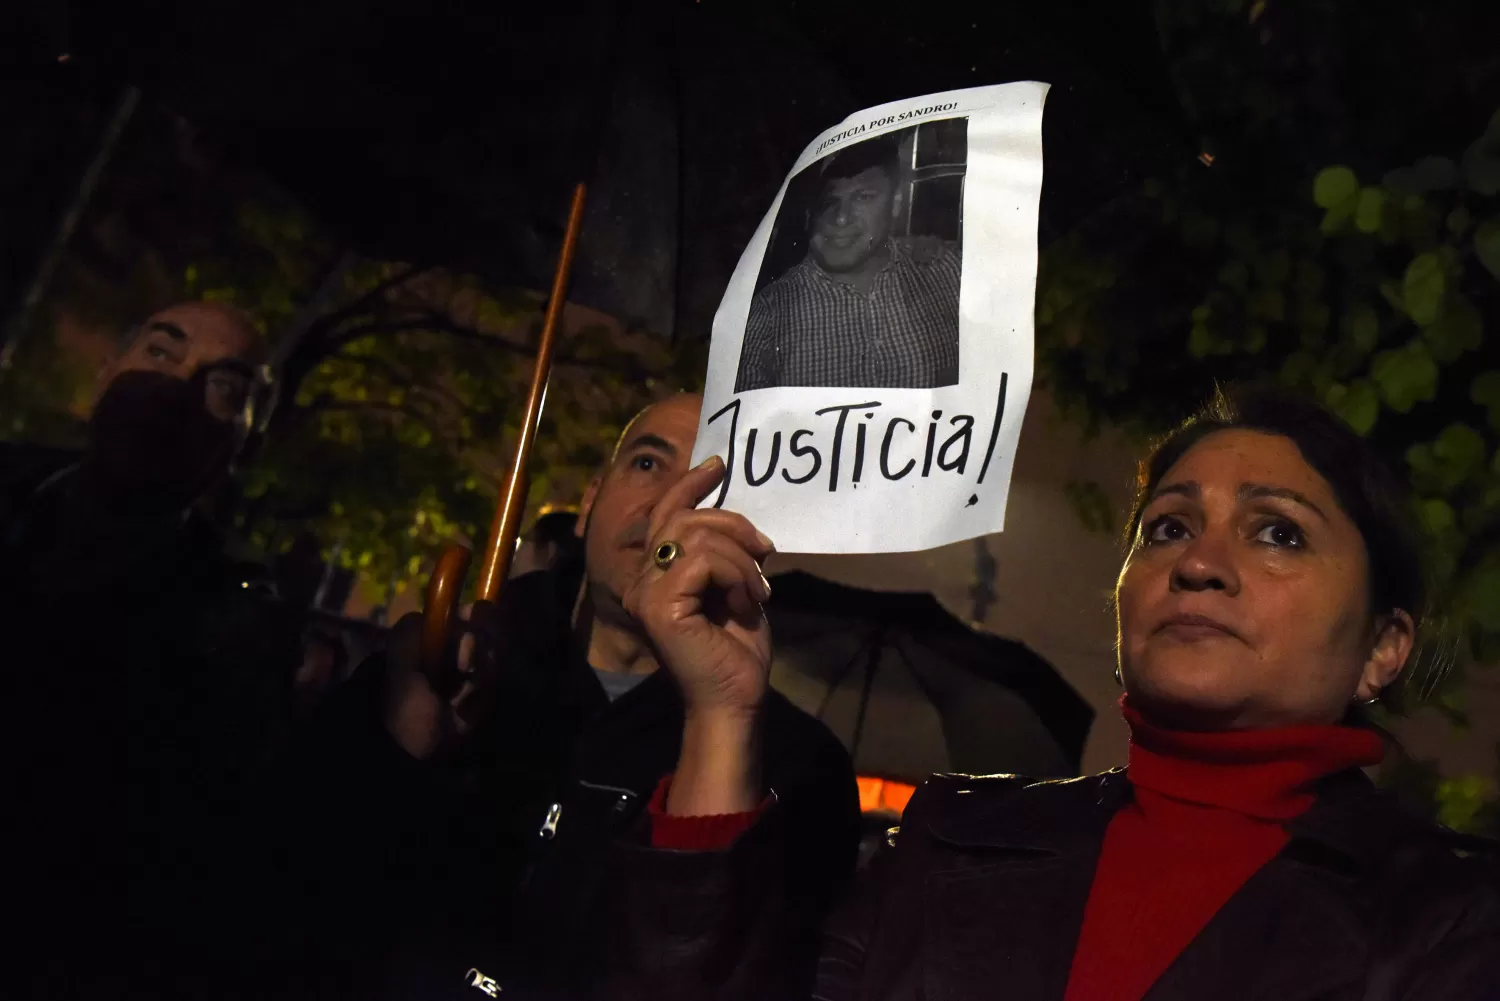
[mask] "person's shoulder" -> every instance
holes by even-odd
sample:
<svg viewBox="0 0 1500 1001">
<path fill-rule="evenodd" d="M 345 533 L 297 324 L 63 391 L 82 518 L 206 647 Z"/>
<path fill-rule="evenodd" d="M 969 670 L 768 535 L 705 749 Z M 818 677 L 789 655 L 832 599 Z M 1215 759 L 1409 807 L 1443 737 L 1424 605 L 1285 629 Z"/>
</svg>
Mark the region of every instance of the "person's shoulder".
<svg viewBox="0 0 1500 1001">
<path fill-rule="evenodd" d="M 1408 865 L 1422 872 L 1416 882 L 1428 885 L 1443 881 L 1486 895 L 1500 907 L 1500 842 L 1491 837 L 1458 832 L 1429 820 L 1414 826 L 1398 844 L 1399 850 L 1391 856 L 1397 859 L 1406 854 Z"/>
<path fill-rule="evenodd" d="M 962 258 L 957 244 L 935 235 L 910 235 L 894 238 L 898 257 L 917 267 L 934 268 L 956 265 Z"/>
<path fill-rule="evenodd" d="M 967 810 L 987 807 L 996 803 L 1023 797 L 1029 801 L 1065 801 L 1070 799 L 1096 797 L 1101 784 L 1116 781 L 1122 774 L 1119 769 L 1101 774 L 1062 779 L 1040 779 L 1020 774 L 1002 773 L 987 774 L 935 773 L 920 787 L 912 802 L 920 808 L 935 811 L 953 809 Z"/>
<path fill-rule="evenodd" d="M 1405 966 L 1411 958 L 1401 947 L 1413 941 L 1439 942 L 1432 950 L 1443 954 L 1443 974 L 1461 982 L 1493 983 L 1500 974 L 1500 843 L 1485 837 L 1458 833 L 1429 822 L 1424 830 L 1401 840 L 1396 849 L 1386 854 L 1371 873 L 1380 917 L 1378 942 L 1389 943 L 1390 948 L 1376 948 L 1392 966 Z M 1425 997 L 1472 996 L 1457 990 L 1420 995 Z"/>
<path fill-rule="evenodd" d="M 804 259 L 793 266 L 759 290 L 752 299 L 753 305 L 759 307 L 773 306 L 782 302 L 798 290 L 808 286 L 809 268 L 813 267 L 808 260 Z"/>
<path fill-rule="evenodd" d="M 934 774 L 917 789 L 903 814 L 902 827 L 951 845 L 970 846 L 992 846 L 1019 843 L 1040 847 L 1073 840 L 1079 833 L 1106 822 L 1129 788 L 1122 769 L 1114 769 L 1103 773 L 1067 779 L 1041 779 L 1015 774 L 980 775 L 945 773 Z"/>
<path fill-rule="evenodd" d="M 770 689 L 762 709 L 768 755 L 781 756 L 789 752 L 797 756 L 806 757 L 809 753 L 825 760 L 838 759 L 848 762 L 848 755 L 842 744 L 824 722 L 796 705 L 775 689 Z"/>
<path fill-rule="evenodd" d="M 79 461 L 82 453 L 78 450 L 24 442 L 0 441 L 0 483 L 7 488 L 37 487 L 49 477 Z"/>
</svg>

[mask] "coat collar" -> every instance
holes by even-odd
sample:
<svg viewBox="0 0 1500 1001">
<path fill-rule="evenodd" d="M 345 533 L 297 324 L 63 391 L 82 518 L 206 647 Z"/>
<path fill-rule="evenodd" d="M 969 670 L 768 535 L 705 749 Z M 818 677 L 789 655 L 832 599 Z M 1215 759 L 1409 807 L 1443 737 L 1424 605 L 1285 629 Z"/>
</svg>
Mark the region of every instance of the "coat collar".
<svg viewBox="0 0 1500 1001">
<path fill-rule="evenodd" d="M 955 847 L 1003 849 L 1058 854 L 1098 848 L 1111 817 L 1134 796 L 1126 770 L 1116 769 L 1077 779 L 1036 782 L 1014 776 L 936 776 L 932 781 L 944 788 L 928 821 L 929 832 L 936 838 Z M 1360 871 L 1373 867 L 1400 842 L 1426 836 L 1444 836 L 1448 833 L 1403 808 L 1392 793 L 1377 788 L 1361 770 L 1349 769 L 1327 777 L 1317 785 L 1317 799 L 1310 809 L 1287 825 L 1293 848 Z"/>
<path fill-rule="evenodd" d="M 1015 776 L 934 776 L 933 782 L 945 787 L 928 822 L 929 832 L 939 840 L 959 848 L 992 848 L 1060 854 L 1089 849 L 1097 850 L 1110 818 L 1131 797 L 1130 785 L 1123 769 L 1114 769 L 1103 773 L 1069 780 L 1033 781 Z"/>
<path fill-rule="evenodd" d="M 1350 769 L 1327 777 L 1317 787 L 1317 799 L 1310 809 L 1286 826 L 1292 841 L 1287 851 L 1306 853 L 1309 849 L 1322 851 L 1331 863 L 1352 867 L 1355 872 L 1365 872 L 1375 867 L 1401 843 L 1423 839 L 1452 839 L 1456 845 L 1463 838 L 1419 816 L 1402 806 L 1393 792 L 1377 788 L 1362 770 Z"/>
</svg>

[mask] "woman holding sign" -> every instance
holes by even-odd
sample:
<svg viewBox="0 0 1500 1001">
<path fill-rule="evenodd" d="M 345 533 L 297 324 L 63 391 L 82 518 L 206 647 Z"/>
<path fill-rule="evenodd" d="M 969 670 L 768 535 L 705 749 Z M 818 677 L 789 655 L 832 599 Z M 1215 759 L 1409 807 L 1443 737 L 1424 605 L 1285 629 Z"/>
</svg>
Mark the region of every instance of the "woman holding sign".
<svg viewBox="0 0 1500 1001">
<path fill-rule="evenodd" d="M 723 468 L 711 459 L 665 500 L 652 522 L 652 559 L 628 599 L 681 685 L 687 708 L 680 762 L 654 799 L 650 843 L 626 854 L 620 875 L 626 948 L 609 996 L 666 998 L 995 999 L 1066 1001 L 1205 999 L 1492 999 L 1500 988 L 1500 882 L 1492 846 L 1408 816 L 1361 773 L 1385 753 L 1378 733 L 1359 724 L 1360 706 L 1382 699 L 1408 670 L 1424 604 L 1422 573 L 1401 484 L 1368 444 L 1321 410 L 1282 398 L 1219 402 L 1168 439 L 1143 462 L 1129 552 L 1117 583 L 1118 667 L 1131 734 L 1128 769 L 1070 781 L 1034 783 L 1019 777 L 934 776 L 916 796 L 862 884 L 826 928 L 821 955 L 800 983 L 771 982 L 787 922 L 771 863 L 782 844 L 803 834 L 781 826 L 775 794 L 758 779 L 757 728 L 773 643 L 762 616 L 764 539 L 739 515 L 692 509 L 716 484 Z"/>
</svg>

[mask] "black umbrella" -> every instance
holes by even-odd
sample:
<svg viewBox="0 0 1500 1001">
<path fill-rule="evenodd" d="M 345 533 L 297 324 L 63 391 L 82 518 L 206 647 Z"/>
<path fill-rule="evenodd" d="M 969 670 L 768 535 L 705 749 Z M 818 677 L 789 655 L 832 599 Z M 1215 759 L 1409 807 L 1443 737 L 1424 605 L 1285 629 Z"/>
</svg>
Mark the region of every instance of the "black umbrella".
<svg viewBox="0 0 1500 1001">
<path fill-rule="evenodd" d="M 979 773 L 1007 772 L 1042 777 L 1076 775 L 1094 712 L 1043 658 L 1021 643 L 972 629 L 943 608 L 931 594 L 876 592 L 835 584 L 798 571 L 772 577 L 773 597 L 768 607 L 775 650 L 771 683 L 795 703 L 822 719 L 849 749 L 859 774 L 915 782 L 936 771 Z"/>
</svg>

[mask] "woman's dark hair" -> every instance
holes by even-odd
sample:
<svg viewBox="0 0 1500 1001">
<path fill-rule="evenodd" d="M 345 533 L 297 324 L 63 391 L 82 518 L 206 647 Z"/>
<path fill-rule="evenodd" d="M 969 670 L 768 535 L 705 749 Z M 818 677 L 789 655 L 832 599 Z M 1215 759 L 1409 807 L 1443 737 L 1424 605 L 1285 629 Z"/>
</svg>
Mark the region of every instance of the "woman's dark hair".
<svg viewBox="0 0 1500 1001">
<path fill-rule="evenodd" d="M 1404 609 L 1420 627 L 1427 612 L 1427 580 L 1421 536 L 1413 519 L 1411 497 L 1407 485 L 1373 445 L 1323 408 L 1302 397 L 1275 390 L 1254 388 L 1219 392 L 1200 412 L 1161 440 L 1140 463 L 1133 506 L 1127 525 L 1126 545 L 1133 544 L 1144 509 L 1165 474 L 1194 446 L 1215 432 L 1238 429 L 1284 437 L 1296 445 L 1304 460 L 1329 483 L 1338 504 L 1358 529 L 1368 554 L 1370 611 L 1378 617 Z M 1407 665 L 1414 666 L 1415 652 Z"/>
</svg>

